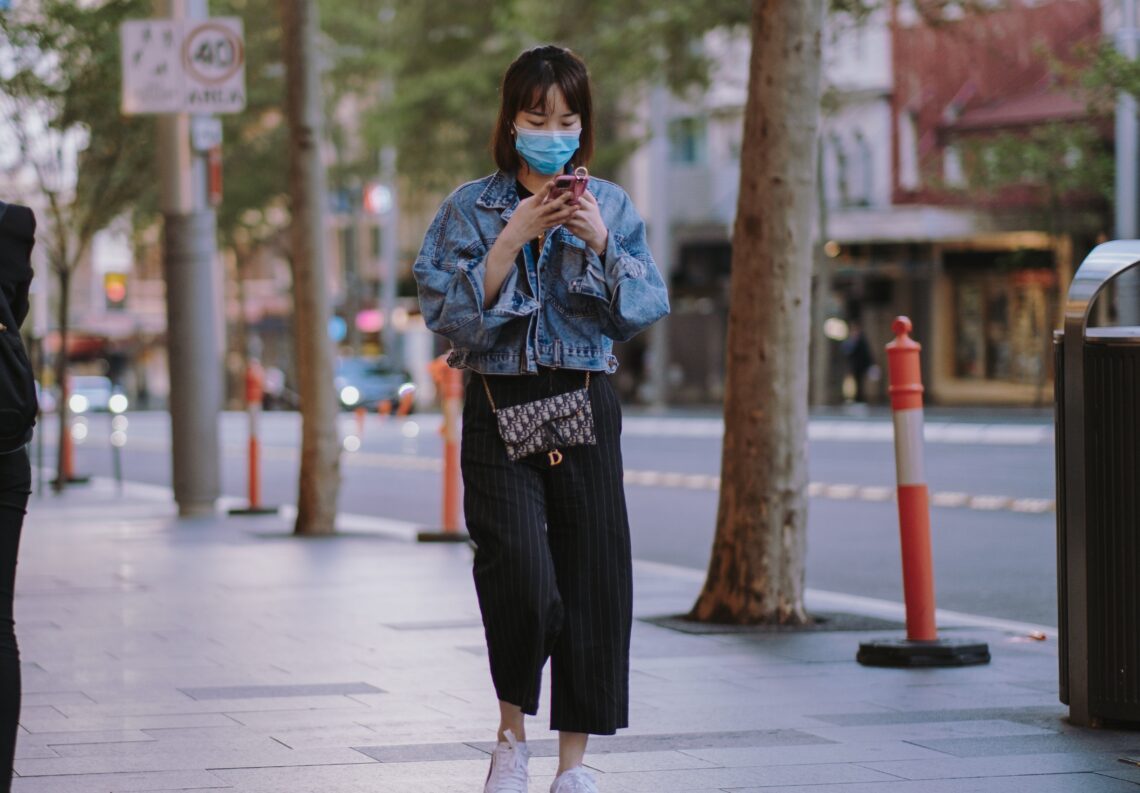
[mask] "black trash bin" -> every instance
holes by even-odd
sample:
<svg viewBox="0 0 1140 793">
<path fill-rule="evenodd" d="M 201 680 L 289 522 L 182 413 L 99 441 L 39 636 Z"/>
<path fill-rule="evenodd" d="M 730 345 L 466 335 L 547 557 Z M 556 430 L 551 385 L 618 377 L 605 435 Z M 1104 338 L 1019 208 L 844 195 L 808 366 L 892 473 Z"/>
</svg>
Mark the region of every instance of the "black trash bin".
<svg viewBox="0 0 1140 793">
<path fill-rule="evenodd" d="M 1064 330 L 1055 333 L 1055 375 L 1060 698 L 1070 709 L 1070 720 L 1077 725 L 1092 725 L 1104 720 L 1140 722 L 1140 327 L 1088 328 L 1089 313 L 1095 299 L 1116 276 L 1140 262 L 1140 241 L 1115 241 L 1099 245 L 1080 266 L 1071 285 L 1066 305 Z"/>
</svg>

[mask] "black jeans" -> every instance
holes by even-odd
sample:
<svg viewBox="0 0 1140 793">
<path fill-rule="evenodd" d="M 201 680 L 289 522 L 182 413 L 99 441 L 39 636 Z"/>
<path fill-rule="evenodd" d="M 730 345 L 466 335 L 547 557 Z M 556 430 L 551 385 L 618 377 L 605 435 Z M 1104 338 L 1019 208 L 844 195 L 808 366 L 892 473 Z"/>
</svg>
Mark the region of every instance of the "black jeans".
<svg viewBox="0 0 1140 793">
<path fill-rule="evenodd" d="M 0 455 L 0 792 L 5 793 L 10 790 L 21 698 L 20 658 L 14 630 L 13 609 L 15 577 L 18 551 L 22 526 L 31 489 L 31 475 L 29 457 L 25 448 L 16 452 Z"/>
<path fill-rule="evenodd" d="M 546 453 L 510 462 L 479 375 L 472 376 L 466 391 L 461 453 L 467 528 L 476 545 L 474 577 L 487 639 L 493 681 L 499 699 L 516 705 L 531 716 L 537 711 L 543 666 L 551 659 L 551 729 L 605 735 L 627 726 L 630 636 L 632 619 L 632 569 L 620 443 L 621 407 L 607 375 L 594 373 L 589 390 L 598 444 L 563 449 L 564 461 L 552 468 Z M 580 388 L 585 383 L 585 372 L 543 369 L 539 375 L 487 376 L 496 404 L 504 407 Z"/>
</svg>

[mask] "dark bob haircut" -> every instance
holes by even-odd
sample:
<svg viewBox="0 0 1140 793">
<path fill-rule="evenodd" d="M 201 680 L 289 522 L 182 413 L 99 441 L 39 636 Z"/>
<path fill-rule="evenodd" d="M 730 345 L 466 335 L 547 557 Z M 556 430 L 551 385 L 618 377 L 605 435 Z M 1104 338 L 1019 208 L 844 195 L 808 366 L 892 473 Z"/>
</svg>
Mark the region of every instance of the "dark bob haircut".
<svg viewBox="0 0 1140 793">
<path fill-rule="evenodd" d="M 578 149 L 570 160 L 570 168 L 588 164 L 593 154 L 594 138 L 591 95 L 588 72 L 584 62 L 569 49 L 550 44 L 526 50 L 509 65 L 502 82 L 500 110 L 492 140 L 492 151 L 496 166 L 506 172 L 517 173 L 521 165 L 521 159 L 515 147 L 512 128 L 519 111 L 538 109 L 546 112 L 549 90 L 556 86 L 560 89 L 570 110 L 580 116 L 582 129 Z"/>
</svg>

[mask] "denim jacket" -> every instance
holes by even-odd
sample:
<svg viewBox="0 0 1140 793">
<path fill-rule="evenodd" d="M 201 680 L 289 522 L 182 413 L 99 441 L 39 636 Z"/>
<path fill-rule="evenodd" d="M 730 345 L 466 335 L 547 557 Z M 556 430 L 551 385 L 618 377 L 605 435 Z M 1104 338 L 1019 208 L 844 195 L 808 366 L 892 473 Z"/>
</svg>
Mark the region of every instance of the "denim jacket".
<svg viewBox="0 0 1140 793">
<path fill-rule="evenodd" d="M 618 368 L 612 341 L 626 341 L 669 312 L 667 289 L 648 249 L 643 222 L 625 191 L 611 182 L 590 177 L 589 188 L 596 198 L 609 233 L 605 257 L 600 257 L 563 226 L 549 232 L 536 262 L 529 244 L 523 247 L 529 290 L 521 284 L 519 268 L 513 266 L 490 307 L 484 308 L 484 280 L 487 254 L 519 203 L 515 176 L 501 171 L 461 186 L 445 200 L 429 228 L 414 267 L 422 313 L 429 328 L 450 340 L 453 348 L 447 363 L 456 368 L 469 368 L 485 374 L 534 374 L 539 366 L 611 372 Z"/>
</svg>

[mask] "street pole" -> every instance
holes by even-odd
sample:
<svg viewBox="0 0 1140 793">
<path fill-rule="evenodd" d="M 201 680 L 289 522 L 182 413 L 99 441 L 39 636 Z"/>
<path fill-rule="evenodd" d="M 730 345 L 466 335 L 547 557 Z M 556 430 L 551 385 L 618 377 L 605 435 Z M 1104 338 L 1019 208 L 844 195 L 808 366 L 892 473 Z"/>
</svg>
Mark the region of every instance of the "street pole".
<svg viewBox="0 0 1140 793">
<path fill-rule="evenodd" d="M 828 209 L 826 192 L 824 151 L 821 135 L 817 143 L 817 169 L 816 178 L 818 237 L 814 250 L 815 274 L 812 283 L 810 349 L 810 406 L 815 407 L 825 406 L 828 398 L 828 378 L 830 360 L 828 339 L 823 331 L 831 289 L 830 264 L 826 251 L 828 239 Z"/>
<path fill-rule="evenodd" d="M 359 356 L 361 352 L 361 334 L 357 321 L 361 305 L 360 285 L 362 281 L 359 252 L 360 248 L 358 234 L 361 212 L 354 207 L 344 227 L 342 252 L 343 256 L 343 281 L 342 286 L 344 297 L 343 303 L 345 312 L 346 330 L 346 337 L 345 341 L 353 356 Z M 360 189 L 354 189 L 353 194 L 355 199 L 359 199 Z"/>
<path fill-rule="evenodd" d="M 390 199 L 390 205 L 387 211 L 382 215 L 380 301 L 383 318 L 382 341 L 384 353 L 392 365 L 397 367 L 401 365 L 403 357 L 393 319 L 396 306 L 399 250 L 398 233 L 398 196 L 396 186 L 396 147 L 389 145 L 382 148 L 380 157 L 381 183 L 388 187 Z"/>
<path fill-rule="evenodd" d="M 1116 239 L 1137 239 L 1138 235 L 1138 148 L 1140 144 L 1138 137 L 1137 105 L 1135 97 L 1126 91 L 1121 91 L 1117 97 L 1115 116 L 1115 194 L 1116 202 L 1115 235 Z M 1116 304 L 1119 323 L 1123 325 L 1140 325 L 1140 274 L 1133 271 L 1116 278 Z M 1121 0 L 1121 26 L 1116 30 L 1115 43 L 1120 53 L 1130 60 L 1136 60 L 1137 53 L 1136 0 Z"/>
<path fill-rule="evenodd" d="M 216 216 L 207 199 L 207 153 L 192 151 L 190 130 L 192 118 L 189 114 L 158 115 L 158 152 L 160 183 L 160 206 L 164 220 L 164 242 L 163 263 L 166 287 L 173 478 L 174 495 L 181 517 L 212 513 L 220 491 L 220 455 L 218 431 L 222 399 L 222 345 L 216 277 Z M 208 0 L 155 0 L 155 10 L 158 17 L 201 19 L 208 18 Z"/>
<path fill-rule="evenodd" d="M 668 189 L 669 148 L 666 109 L 668 91 L 662 84 L 652 87 L 649 102 L 651 140 L 650 145 L 650 221 L 648 232 L 650 249 L 667 286 L 670 282 L 671 262 L 673 253 L 669 214 Z M 668 401 L 670 354 L 668 333 L 669 329 L 668 317 L 653 324 L 649 332 L 649 346 L 647 359 L 651 386 L 651 406 L 661 412 L 667 407 Z"/>
</svg>

